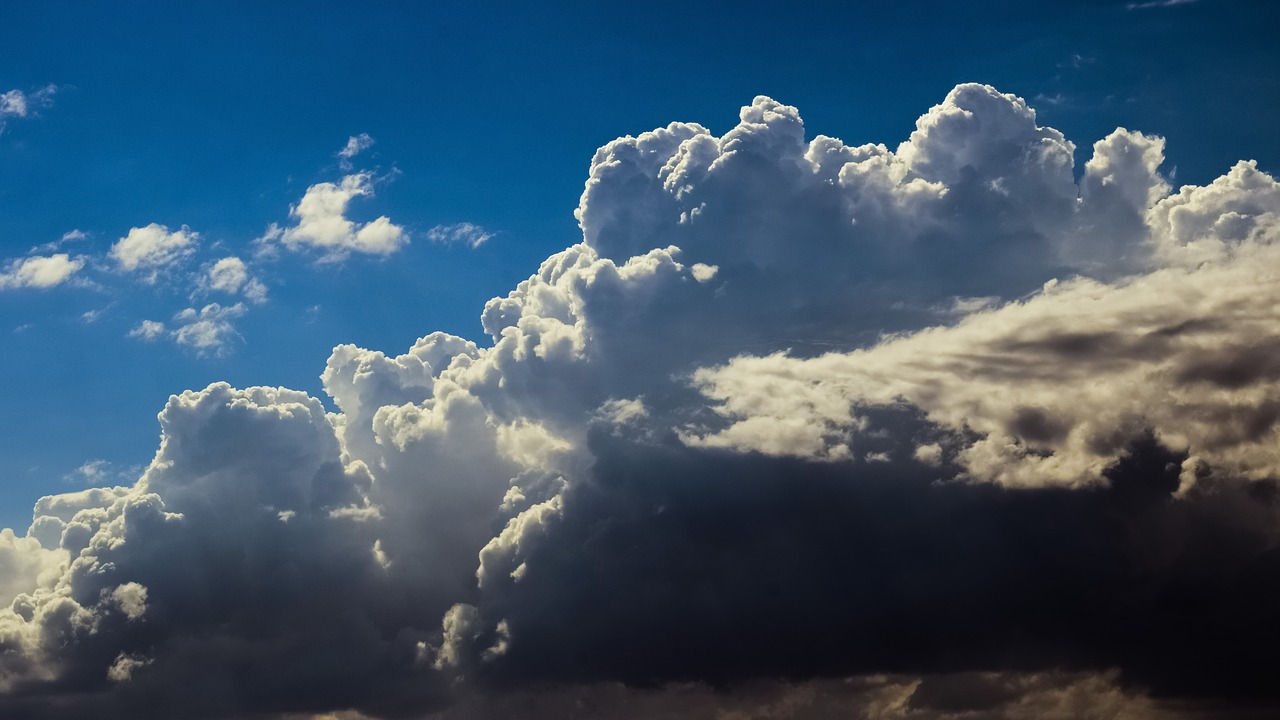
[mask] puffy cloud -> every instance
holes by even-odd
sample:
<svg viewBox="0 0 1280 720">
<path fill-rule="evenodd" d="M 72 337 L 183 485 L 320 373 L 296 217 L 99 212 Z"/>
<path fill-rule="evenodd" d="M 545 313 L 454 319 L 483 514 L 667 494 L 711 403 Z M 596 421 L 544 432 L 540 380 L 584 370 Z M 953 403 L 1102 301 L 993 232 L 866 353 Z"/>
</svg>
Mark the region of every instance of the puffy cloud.
<svg viewBox="0 0 1280 720">
<path fill-rule="evenodd" d="M 430 229 L 427 233 L 427 239 L 433 242 L 449 245 L 456 244 L 462 244 L 473 249 L 482 245 L 493 237 L 493 233 L 478 225 L 464 222 L 452 225 L 438 225 Z"/>
<path fill-rule="evenodd" d="M 267 287 L 259 280 L 251 276 L 244 261 L 237 257 L 232 256 L 218 260 L 210 267 L 204 280 L 210 290 L 222 292 L 233 295 L 240 294 L 253 302 L 260 303 L 266 301 Z"/>
<path fill-rule="evenodd" d="M 358 223 L 346 218 L 347 206 L 354 197 L 373 195 L 373 176 L 368 173 L 356 173 L 344 177 L 340 183 L 320 183 L 310 186 L 299 203 L 290 209 L 290 216 L 297 220 L 297 226 L 283 228 L 273 225 L 263 239 L 269 241 L 278 240 L 291 249 L 313 248 L 321 252 L 321 260 L 336 261 L 344 259 L 352 252 L 389 256 L 410 240 L 403 228 L 393 223 L 385 215 L 366 223 Z"/>
<path fill-rule="evenodd" d="M 583 237 L 481 313 L 485 343 L 432 332 L 398 355 L 343 344 L 332 351 L 321 380 L 337 411 L 298 391 L 214 385 L 172 397 L 161 414 L 161 448 L 136 484 L 42 498 L 26 538 L 9 537 L 12 603 L 0 612 L 0 715 L 23 717 L 350 717 L 568 715 L 959 718 L 1222 716 L 1246 697 L 1261 713 L 1276 709 L 1273 608 L 1280 597 L 1276 487 L 1275 265 L 1274 179 L 1247 163 L 1207 186 L 1171 192 L 1160 172 L 1162 140 L 1121 129 L 1097 143 L 1077 182 L 1071 144 L 1017 97 L 971 83 L 952 90 L 896 149 L 807 135 L 798 109 L 758 97 L 721 138 L 685 122 L 609 143 L 597 153 L 577 212 Z M 348 200 L 371 191 L 369 175 L 311 187 L 276 240 L 335 260 L 353 251 L 392 252 L 405 238 L 378 244 L 344 214 Z M 245 308 L 211 305 L 135 331 L 213 350 L 235 336 L 229 322 Z M 223 288 L 249 282 L 228 263 Z"/>
<path fill-rule="evenodd" d="M 33 256 L 10 262 L 5 270 L 0 273 L 0 290 L 26 288 L 47 288 L 56 286 L 68 281 L 84 266 L 84 260 L 80 258 L 73 258 L 64 252 L 46 256 Z"/>
<path fill-rule="evenodd" d="M 195 250 L 200 236 L 185 226 L 172 232 L 164 225 L 153 223 L 144 227 L 131 228 L 128 234 L 113 244 L 109 254 L 122 270 L 130 272 L 139 271 L 150 271 L 144 281 L 153 283 L 160 271 L 189 257 Z"/>
</svg>

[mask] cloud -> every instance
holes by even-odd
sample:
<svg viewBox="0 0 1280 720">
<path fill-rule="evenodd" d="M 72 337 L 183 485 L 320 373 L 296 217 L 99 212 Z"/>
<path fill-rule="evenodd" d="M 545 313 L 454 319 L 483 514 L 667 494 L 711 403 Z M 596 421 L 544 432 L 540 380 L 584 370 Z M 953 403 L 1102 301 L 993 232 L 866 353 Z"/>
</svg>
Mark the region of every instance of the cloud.
<svg viewBox="0 0 1280 720">
<path fill-rule="evenodd" d="M 345 146 L 337 153 L 340 167 L 345 170 L 350 170 L 352 166 L 351 160 L 358 155 L 369 148 L 375 143 L 374 139 L 366 133 L 362 133 L 358 135 L 349 137 Z"/>
<path fill-rule="evenodd" d="M 469 717 L 657 716 L 790 717 L 1228 717 L 1241 706 L 1265 714 L 1280 706 L 1275 686 L 1280 519 L 1276 512 L 1280 375 L 1276 365 L 1277 182 L 1245 162 L 1208 185 L 1173 190 L 1161 172 L 1163 140 L 1121 128 L 1099 141 L 1077 177 L 1073 144 L 1015 96 L 965 83 L 926 112 L 896 149 L 809 134 L 796 108 L 759 96 L 723 136 L 686 122 L 608 143 L 595 154 L 577 213 L 583 236 L 481 312 L 484 343 L 432 332 L 399 355 L 339 344 L 320 378 L 334 409 L 297 390 L 217 384 L 171 397 L 159 417 L 162 435 L 154 461 L 132 485 L 42 497 L 25 538 L 10 534 L 0 634 L 0 715 L 19 717 Z M 363 227 L 344 217 L 348 200 L 371 191 L 371 176 L 311 187 L 275 240 L 334 260 L 361 249 Z M 229 347 L 245 305 L 208 305 L 133 330 L 213 354 Z M 216 291 L 244 292 L 249 270 L 229 262 Z M 403 240 L 364 250 L 392 252 Z"/>
<path fill-rule="evenodd" d="M 187 346 L 195 350 L 200 354 L 217 354 L 225 352 L 231 343 L 241 338 L 233 326 L 232 321 L 245 313 L 246 309 L 242 302 L 225 308 L 217 303 L 210 303 L 199 309 L 187 308 L 174 316 L 175 327 L 171 334 L 177 344 Z"/>
<path fill-rule="evenodd" d="M 50 84 L 29 94 L 17 89 L 0 92 L 0 133 L 4 131 L 6 119 L 11 117 L 24 118 L 35 115 L 38 110 L 52 105 L 54 95 L 58 90 L 57 86 Z"/>
<path fill-rule="evenodd" d="M 479 247 L 493 237 L 493 233 L 480 226 L 465 222 L 452 225 L 438 225 L 431 228 L 427 233 L 426 237 L 430 241 L 446 245 L 461 244 L 474 249 Z"/>
<path fill-rule="evenodd" d="M 129 337 L 133 337 L 148 341 L 156 339 L 165 334 L 167 330 L 163 322 L 148 320 L 143 320 L 128 333 Z"/>
<path fill-rule="evenodd" d="M 64 252 L 46 256 L 33 256 L 18 260 L 12 260 L 0 275 L 0 290 L 30 288 L 44 289 L 62 284 L 70 280 L 84 265 L 83 258 L 73 258 Z"/>
<path fill-rule="evenodd" d="M 1190 4 L 1198 0 L 1149 0 L 1142 2 L 1131 2 L 1125 5 L 1127 10 L 1141 10 L 1157 8 L 1164 8 Z"/>
<path fill-rule="evenodd" d="M 87 233 L 77 229 L 74 229 L 63 234 L 59 240 L 46 243 L 33 247 L 30 252 L 33 253 L 49 253 L 58 249 L 67 244 L 84 241 L 89 237 Z"/>
<path fill-rule="evenodd" d="M 145 272 L 143 280 L 150 284 L 155 282 L 160 272 L 186 259 L 194 253 L 199 241 L 199 234 L 184 226 L 174 232 L 164 225 L 153 223 L 143 227 L 131 228 L 127 235 L 112 245 L 109 254 L 121 270 L 128 272 Z"/>
<path fill-rule="evenodd" d="M 394 253 L 410 240 L 403 228 L 393 223 L 385 215 L 366 223 L 356 223 L 345 216 L 348 203 L 355 197 L 373 195 L 373 176 L 367 173 L 356 173 L 343 178 L 340 183 L 319 183 L 308 188 L 301 201 L 290 209 L 290 215 L 299 222 L 296 226 L 285 228 L 272 225 L 262 239 L 262 243 L 278 241 L 294 251 L 310 248 L 321 252 L 321 260 L 329 262 L 344 260 L 353 252 L 384 256 Z"/>
<path fill-rule="evenodd" d="M 128 336 L 150 342 L 165 337 L 171 338 L 176 344 L 192 349 L 199 355 L 210 355 L 219 356 L 229 352 L 233 344 L 242 339 L 232 322 L 246 312 L 246 307 L 241 303 L 225 307 L 217 303 L 210 303 L 200 308 L 187 308 L 173 316 L 171 328 L 159 321 L 143 320 L 129 332 Z"/>
<path fill-rule="evenodd" d="M 208 289 L 233 295 L 240 294 L 251 301 L 257 303 L 266 302 L 267 288 L 261 281 L 251 276 L 244 261 L 237 257 L 232 256 L 219 260 L 210 266 L 204 279 Z"/>
</svg>

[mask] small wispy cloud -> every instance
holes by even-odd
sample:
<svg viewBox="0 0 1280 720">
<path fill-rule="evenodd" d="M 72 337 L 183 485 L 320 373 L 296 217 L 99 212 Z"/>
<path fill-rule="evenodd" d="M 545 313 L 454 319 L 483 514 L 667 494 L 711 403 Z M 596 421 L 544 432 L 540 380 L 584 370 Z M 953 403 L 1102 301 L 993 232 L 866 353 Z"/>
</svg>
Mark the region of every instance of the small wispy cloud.
<svg viewBox="0 0 1280 720">
<path fill-rule="evenodd" d="M 1147 0 L 1143 2 L 1130 2 L 1125 6 L 1127 10 L 1136 10 L 1171 7 L 1190 4 L 1198 1 L 1196 0 Z"/>
<path fill-rule="evenodd" d="M 50 106 L 53 98 L 58 88 L 53 83 L 31 93 L 15 89 L 0 93 L 0 133 L 4 131 L 6 118 L 26 118 L 37 114 L 38 109 Z"/>
<path fill-rule="evenodd" d="M 129 331 L 128 337 L 136 338 L 145 341 L 152 341 L 157 339 L 165 334 L 167 329 L 163 322 L 148 320 L 143 320 L 135 327 Z"/>
<path fill-rule="evenodd" d="M 358 135 L 349 137 L 345 146 L 337 153 L 340 167 L 345 170 L 350 170 L 352 166 L 351 160 L 359 154 L 372 146 L 375 142 L 373 138 L 365 132 Z"/>
<path fill-rule="evenodd" d="M 128 337 L 150 342 L 165 338 L 171 339 L 177 344 L 195 351 L 197 355 L 221 356 L 226 354 L 234 342 L 242 338 L 233 325 L 234 320 L 245 314 L 246 306 L 242 303 L 224 307 L 217 303 L 210 303 L 199 309 L 187 307 L 172 318 L 173 328 L 160 321 L 144 320 L 127 333 Z"/>
<path fill-rule="evenodd" d="M 492 238 L 495 234 L 478 225 L 466 222 L 449 225 L 438 225 L 430 229 L 427 233 L 427 239 L 433 242 L 449 245 L 462 244 L 474 249 L 479 247 Z"/>
</svg>

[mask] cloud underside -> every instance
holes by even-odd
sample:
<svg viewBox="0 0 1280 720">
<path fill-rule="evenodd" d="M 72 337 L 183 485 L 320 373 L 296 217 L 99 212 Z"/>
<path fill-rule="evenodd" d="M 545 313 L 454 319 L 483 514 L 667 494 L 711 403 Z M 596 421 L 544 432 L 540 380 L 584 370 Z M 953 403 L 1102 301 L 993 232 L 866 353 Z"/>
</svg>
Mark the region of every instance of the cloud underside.
<svg viewBox="0 0 1280 720">
<path fill-rule="evenodd" d="M 1163 140 L 1122 128 L 1101 140 L 1076 181 L 1072 145 L 1020 99 L 981 85 L 959 85 L 894 149 L 807 135 L 797 109 L 758 97 L 723 137 L 686 122 L 611 142 L 596 153 L 577 213 L 584 237 L 482 311 L 485 344 L 432 332 L 400 356 L 344 345 L 334 349 L 321 380 L 339 413 L 299 391 L 215 385 L 173 396 L 160 415 L 162 446 L 136 485 L 44 497 L 26 537 L 1 534 L 0 715 L 7 717 L 412 717 L 440 711 L 444 717 L 809 717 L 829 712 L 879 718 L 1260 717 L 1277 709 L 1274 608 L 1280 599 L 1278 287 L 1280 184 L 1246 161 L 1206 186 L 1172 189 L 1160 173 Z M 312 187 L 277 240 L 330 253 L 391 251 L 399 241 L 363 242 L 342 209 L 370 180 Z M 144 338 L 222 320 L 239 307 L 209 307 L 136 330 Z M 233 263 L 210 270 L 210 283 L 244 286 Z"/>
</svg>

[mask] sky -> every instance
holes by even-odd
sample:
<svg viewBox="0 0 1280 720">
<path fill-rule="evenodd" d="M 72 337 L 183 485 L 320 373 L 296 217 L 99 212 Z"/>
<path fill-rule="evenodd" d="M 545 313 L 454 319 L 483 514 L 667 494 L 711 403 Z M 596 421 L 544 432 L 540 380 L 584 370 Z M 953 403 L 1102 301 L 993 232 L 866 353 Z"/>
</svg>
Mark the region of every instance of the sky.
<svg viewBox="0 0 1280 720">
<path fill-rule="evenodd" d="M 1278 708 L 1269 610 L 1280 597 L 1280 346 L 1280 183 L 1280 61 L 1270 4 L 1227 0 L 853 4 L 803 9 L 772 3 L 208 3 L 5 3 L 0 17 L 0 378 L 0 716 L 19 717 L 389 718 L 394 717 L 904 717 L 1264 717 Z"/>
</svg>

